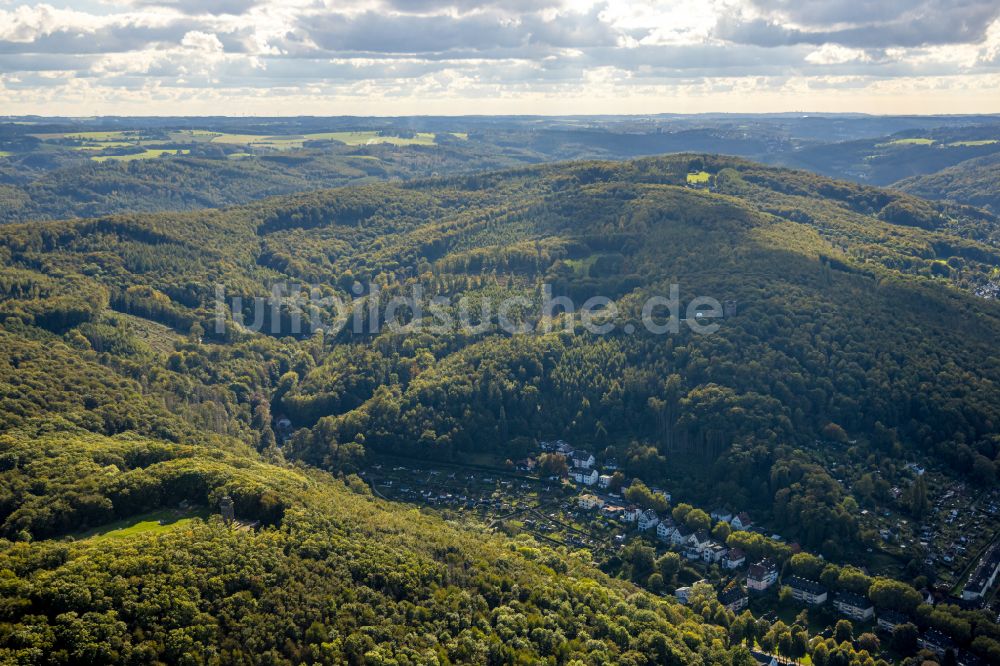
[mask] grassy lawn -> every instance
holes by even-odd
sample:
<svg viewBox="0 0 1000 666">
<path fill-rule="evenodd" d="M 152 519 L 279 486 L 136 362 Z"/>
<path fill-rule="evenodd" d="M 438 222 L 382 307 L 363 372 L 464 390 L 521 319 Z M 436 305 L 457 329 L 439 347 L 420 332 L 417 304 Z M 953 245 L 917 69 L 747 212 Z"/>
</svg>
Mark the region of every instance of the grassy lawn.
<svg viewBox="0 0 1000 666">
<path fill-rule="evenodd" d="M 0 157 L 8 157 L 12 154 L 10 152 L 2 151 L 0 151 Z"/>
<path fill-rule="evenodd" d="M 145 152 L 125 155 L 116 155 L 92 156 L 90 159 L 94 161 L 101 162 L 110 160 L 126 162 L 142 159 L 146 159 L 157 158 L 163 155 L 171 155 L 188 154 L 190 150 L 158 149 L 146 149 Z"/>
<path fill-rule="evenodd" d="M 688 173 L 686 179 L 688 184 L 699 184 L 708 183 L 710 179 L 711 175 L 707 172 L 703 171 Z"/>
<path fill-rule="evenodd" d="M 118 521 L 74 535 L 77 540 L 85 540 L 116 539 L 125 538 L 140 534 L 161 533 L 175 529 L 189 523 L 196 518 L 206 518 L 210 513 L 208 509 L 202 508 L 186 513 L 168 509 L 156 511 Z"/>
</svg>

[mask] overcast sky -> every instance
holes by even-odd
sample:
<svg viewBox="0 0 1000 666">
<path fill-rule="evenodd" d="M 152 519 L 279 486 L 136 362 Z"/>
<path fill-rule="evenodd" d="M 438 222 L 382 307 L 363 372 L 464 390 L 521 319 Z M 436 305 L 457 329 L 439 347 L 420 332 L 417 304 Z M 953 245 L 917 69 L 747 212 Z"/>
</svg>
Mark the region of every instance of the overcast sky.
<svg viewBox="0 0 1000 666">
<path fill-rule="evenodd" d="M 161 0 L 69 0 L 40 4 L 0 0 L 0 114 L 93 115 L 222 115 L 539 113 L 543 114 L 732 111 L 861 111 L 873 113 L 949 113 L 1000 112 L 1000 0 L 702 0 L 607 2 L 580 0 Z"/>
</svg>

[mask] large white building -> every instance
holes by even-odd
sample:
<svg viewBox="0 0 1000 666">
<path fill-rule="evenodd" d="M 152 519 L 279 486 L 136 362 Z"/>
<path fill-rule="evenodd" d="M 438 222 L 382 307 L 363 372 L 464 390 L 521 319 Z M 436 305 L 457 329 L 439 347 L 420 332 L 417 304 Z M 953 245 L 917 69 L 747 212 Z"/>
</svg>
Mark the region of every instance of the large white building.
<svg viewBox="0 0 1000 666">
<path fill-rule="evenodd" d="M 789 576 L 782 582 L 791 589 L 793 598 L 797 601 L 813 605 L 820 605 L 826 603 L 828 596 L 827 589 L 818 582 L 794 576 Z"/>
<path fill-rule="evenodd" d="M 749 566 L 747 577 L 747 585 L 750 590 L 761 592 L 772 586 L 778 580 L 778 569 L 774 562 L 766 558 Z"/>
<path fill-rule="evenodd" d="M 833 604 L 836 609 L 842 614 L 856 621 L 866 621 L 874 617 L 874 607 L 868 599 L 856 594 L 848 592 L 840 592 L 834 597 Z"/>
</svg>

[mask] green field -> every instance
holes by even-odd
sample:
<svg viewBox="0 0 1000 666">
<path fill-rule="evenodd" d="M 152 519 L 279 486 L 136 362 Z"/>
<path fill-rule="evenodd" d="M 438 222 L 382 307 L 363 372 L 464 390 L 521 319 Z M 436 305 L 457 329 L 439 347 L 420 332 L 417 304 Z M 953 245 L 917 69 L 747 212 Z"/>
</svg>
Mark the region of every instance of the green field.
<svg viewBox="0 0 1000 666">
<path fill-rule="evenodd" d="M 895 146 L 904 145 L 932 145 L 937 141 L 930 138 L 904 138 L 902 139 L 896 139 L 885 143 L 877 144 L 877 147 Z"/>
<path fill-rule="evenodd" d="M 984 140 L 974 140 L 953 142 L 945 145 L 951 147 L 971 147 L 989 145 L 998 143 L 998 139 L 986 139 Z"/>
<path fill-rule="evenodd" d="M 242 134 L 219 134 L 210 140 L 216 143 L 253 146 L 283 150 L 302 147 L 303 143 L 307 141 L 330 140 L 338 141 L 350 146 L 386 143 L 399 146 L 416 145 L 434 145 L 436 136 L 432 133 L 418 133 L 411 137 L 381 136 L 375 131 L 358 131 L 354 132 L 329 132 L 298 135 L 269 136 Z"/>
<path fill-rule="evenodd" d="M 108 141 L 106 142 L 96 143 L 80 146 L 73 146 L 72 149 L 77 151 L 96 150 L 100 150 L 111 147 L 123 147 L 137 145 L 134 143 L 119 141 Z"/>
<path fill-rule="evenodd" d="M 62 139 L 66 138 L 71 139 L 97 141 L 104 141 L 121 140 L 130 138 L 135 138 L 136 132 L 126 131 L 87 131 L 89 132 L 36 134 L 30 135 L 43 140 L 52 139 Z"/>
<path fill-rule="evenodd" d="M 160 149 L 146 149 L 144 152 L 124 155 L 114 155 L 94 156 L 90 159 L 94 161 L 101 162 L 110 160 L 126 162 L 135 160 L 157 158 L 163 155 L 173 155 L 188 154 L 190 150 Z"/>
<path fill-rule="evenodd" d="M 434 145 L 436 136 L 432 133 L 417 133 L 412 137 L 380 136 L 376 131 L 363 131 L 359 132 L 337 132 L 310 134 L 304 135 L 307 140 L 325 140 L 330 139 L 339 141 L 349 145 L 363 145 L 385 143 L 401 146 L 410 145 Z"/>
<path fill-rule="evenodd" d="M 11 153 L 9 152 L 4 151 L 0 151 L 0 157 L 7 157 L 11 156 Z"/>
<path fill-rule="evenodd" d="M 209 514 L 208 509 L 199 509 L 185 513 L 175 510 L 160 510 L 125 519 L 83 532 L 74 536 L 78 540 L 97 540 L 126 538 L 140 534 L 163 533 L 170 531 L 189 523 L 196 518 L 206 518 Z"/>
<path fill-rule="evenodd" d="M 708 183 L 711 177 L 710 173 L 703 171 L 693 172 L 687 174 L 687 183 L 692 184 L 701 184 Z"/>
</svg>

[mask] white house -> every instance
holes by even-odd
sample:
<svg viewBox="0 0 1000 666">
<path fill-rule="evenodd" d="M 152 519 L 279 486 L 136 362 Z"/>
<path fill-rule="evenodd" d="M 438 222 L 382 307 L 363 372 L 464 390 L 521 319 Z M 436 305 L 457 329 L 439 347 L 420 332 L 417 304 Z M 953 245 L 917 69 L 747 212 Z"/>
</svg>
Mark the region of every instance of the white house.
<svg viewBox="0 0 1000 666">
<path fill-rule="evenodd" d="M 571 474 L 575 482 L 589 486 L 596 485 L 599 476 L 596 470 L 574 469 Z"/>
<path fill-rule="evenodd" d="M 707 564 L 717 563 L 723 560 L 727 552 L 727 548 L 717 543 L 712 543 L 702 549 L 702 560 Z"/>
<path fill-rule="evenodd" d="M 729 551 L 725 560 L 724 566 L 729 569 L 735 569 L 744 565 L 746 560 L 745 552 L 739 548 L 731 548 Z"/>
<path fill-rule="evenodd" d="M 657 526 L 656 530 L 657 537 L 661 540 L 666 541 L 670 541 L 675 531 L 675 527 L 666 521 L 661 521 Z"/>
<path fill-rule="evenodd" d="M 603 489 L 609 488 L 612 476 L 605 474 L 598 477 L 598 486 Z"/>
<path fill-rule="evenodd" d="M 583 494 L 578 499 L 578 505 L 585 510 L 589 510 L 602 507 L 604 505 L 604 501 L 595 495 L 589 494 Z"/>
<path fill-rule="evenodd" d="M 687 544 L 699 552 L 699 553 L 705 549 L 711 542 L 710 536 L 706 530 L 699 530 L 689 536 Z"/>
<path fill-rule="evenodd" d="M 595 457 L 587 451 L 579 450 L 573 452 L 571 456 L 572 464 L 574 468 L 580 468 L 586 470 L 591 469 L 595 463 Z"/>
<path fill-rule="evenodd" d="M 746 512 L 742 512 L 732 519 L 731 524 L 732 528 L 738 530 L 749 530 L 753 524 L 749 516 Z"/>
<path fill-rule="evenodd" d="M 681 525 L 676 527 L 671 537 L 671 541 L 672 545 L 680 547 L 686 545 L 689 539 L 693 534 L 691 530 L 685 526 Z"/>
<path fill-rule="evenodd" d="M 653 528 L 660 522 L 659 518 L 655 512 L 651 510 L 646 510 L 638 517 L 638 529 L 644 531 Z"/>
</svg>

